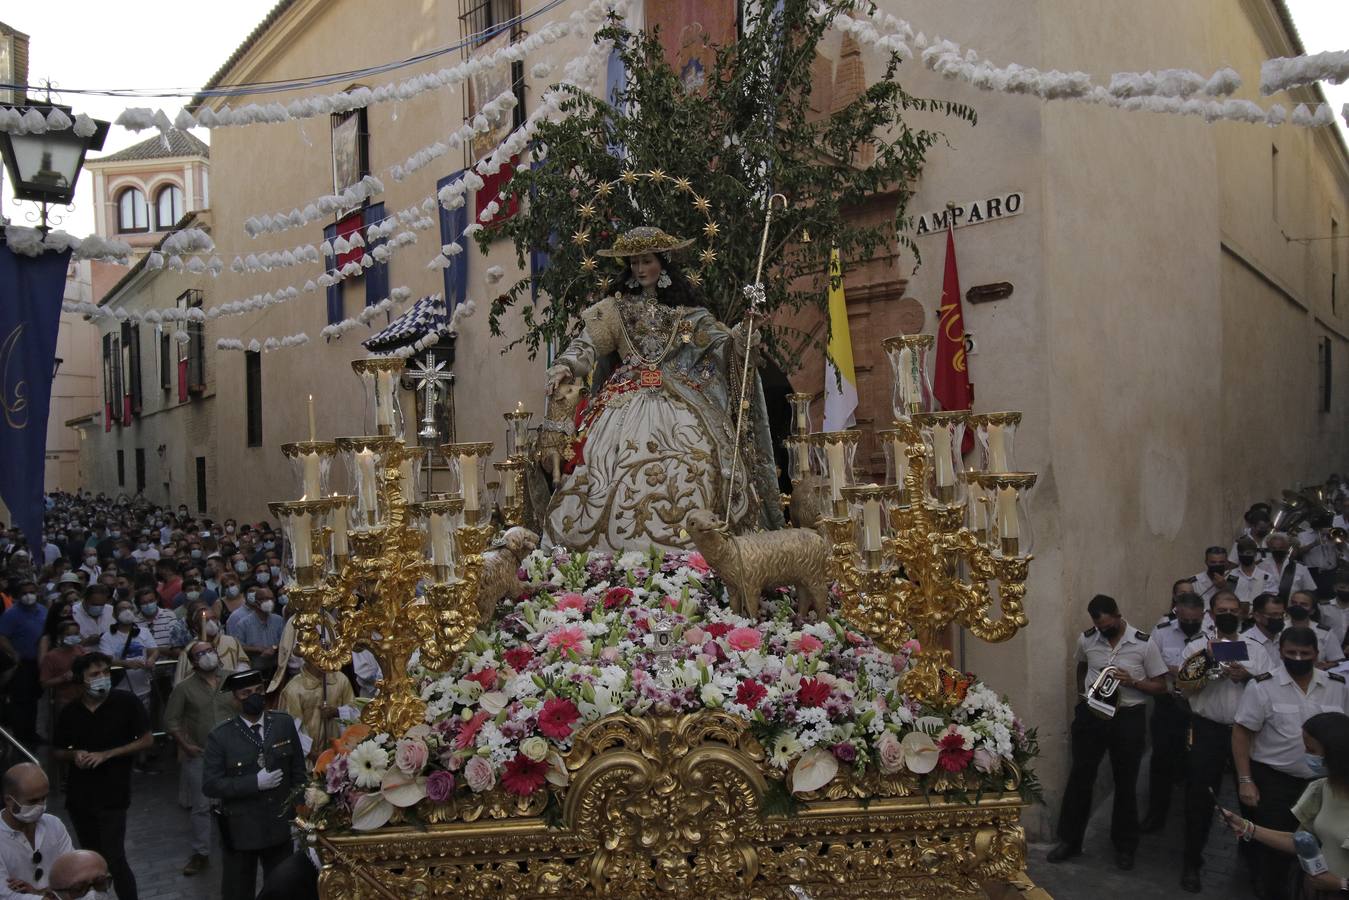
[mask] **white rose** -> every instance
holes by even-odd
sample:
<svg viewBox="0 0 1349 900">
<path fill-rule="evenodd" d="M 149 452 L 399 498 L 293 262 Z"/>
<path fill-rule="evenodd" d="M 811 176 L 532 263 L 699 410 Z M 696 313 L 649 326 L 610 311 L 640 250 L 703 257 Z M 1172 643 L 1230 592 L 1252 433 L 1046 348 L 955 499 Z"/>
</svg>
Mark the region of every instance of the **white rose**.
<svg viewBox="0 0 1349 900">
<path fill-rule="evenodd" d="M 544 759 L 548 753 L 548 744 L 546 740 L 539 736 L 532 736 L 523 740 L 520 744 L 519 748 L 521 753 L 531 760 L 536 762 Z"/>
</svg>

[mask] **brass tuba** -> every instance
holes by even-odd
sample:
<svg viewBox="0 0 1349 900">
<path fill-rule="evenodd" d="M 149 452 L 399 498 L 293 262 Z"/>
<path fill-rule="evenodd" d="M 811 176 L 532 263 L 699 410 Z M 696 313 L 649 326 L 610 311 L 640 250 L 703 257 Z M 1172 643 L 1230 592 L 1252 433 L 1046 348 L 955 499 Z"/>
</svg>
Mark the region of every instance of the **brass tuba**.
<svg viewBox="0 0 1349 900">
<path fill-rule="evenodd" d="M 1117 676 L 1117 669 L 1113 665 L 1103 668 L 1086 693 L 1086 701 L 1092 712 L 1101 718 L 1112 719 L 1116 712 L 1119 700 L 1121 684 Z"/>
</svg>

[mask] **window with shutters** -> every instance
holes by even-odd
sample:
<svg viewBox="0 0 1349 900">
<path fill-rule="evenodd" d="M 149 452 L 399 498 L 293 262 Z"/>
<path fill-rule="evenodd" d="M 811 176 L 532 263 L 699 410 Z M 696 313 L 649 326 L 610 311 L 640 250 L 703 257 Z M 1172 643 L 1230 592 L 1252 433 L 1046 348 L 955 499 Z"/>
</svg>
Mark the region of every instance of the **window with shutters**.
<svg viewBox="0 0 1349 900">
<path fill-rule="evenodd" d="M 475 56 L 494 51 L 518 40 L 524 32 L 520 24 L 520 0 L 459 0 L 460 32 L 466 42 L 466 54 Z M 469 118 L 476 114 L 477 110 L 505 88 L 498 85 L 498 78 L 490 72 L 481 72 L 467 80 Z M 515 95 L 517 103 L 512 112 L 510 129 L 518 128 L 525 120 L 524 61 L 516 60 L 503 65 L 500 77 L 509 79 L 508 86 Z"/>
<path fill-rule="evenodd" d="M 139 416 L 143 408 L 142 375 L 140 345 L 140 323 L 124 322 L 121 327 L 121 338 L 125 360 L 126 384 L 126 391 L 132 416 Z"/>
<path fill-rule="evenodd" d="M 175 362 L 172 350 L 171 334 L 162 326 L 156 326 L 156 333 L 158 337 L 158 352 L 160 387 L 162 391 L 172 391 Z"/>
<path fill-rule="evenodd" d="M 143 494 L 146 486 L 146 460 L 145 449 L 139 447 L 135 449 L 135 489 L 137 494 Z"/>
<path fill-rule="evenodd" d="M 246 429 L 247 447 L 262 447 L 262 427 L 263 423 L 262 402 L 261 353 L 246 351 L 245 356 L 246 402 Z"/>
<path fill-rule="evenodd" d="M 125 487 L 125 454 L 123 449 L 117 449 L 116 455 L 117 483 L 119 487 Z"/>
<path fill-rule="evenodd" d="M 205 376 L 204 371 L 205 349 L 204 323 L 190 320 L 179 323 L 179 327 L 187 334 L 188 339 L 178 343 L 178 360 L 180 375 L 185 381 L 185 393 L 193 395 L 202 394 L 205 390 Z M 176 304 L 179 309 L 186 310 L 203 307 L 203 292 L 199 289 L 190 289 L 180 294 Z"/>
<path fill-rule="evenodd" d="M 1330 337 L 1324 336 L 1318 339 L 1319 407 L 1319 411 L 1323 413 L 1331 412 L 1332 405 L 1332 345 Z"/>
<path fill-rule="evenodd" d="M 198 514 L 204 514 L 207 510 L 207 477 L 206 458 L 198 455 L 195 459 L 196 489 L 196 504 Z"/>
</svg>

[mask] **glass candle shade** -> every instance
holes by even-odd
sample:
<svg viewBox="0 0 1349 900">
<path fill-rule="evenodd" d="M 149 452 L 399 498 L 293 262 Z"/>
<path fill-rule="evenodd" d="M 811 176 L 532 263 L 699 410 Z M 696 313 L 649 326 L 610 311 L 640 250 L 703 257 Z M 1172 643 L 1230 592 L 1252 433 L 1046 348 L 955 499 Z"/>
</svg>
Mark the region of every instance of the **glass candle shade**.
<svg viewBox="0 0 1349 900">
<path fill-rule="evenodd" d="M 320 499 L 328 493 L 332 460 L 337 454 L 337 446 L 334 442 L 305 441 L 283 444 L 281 448 L 283 454 L 290 462 L 297 481 L 301 499 L 308 500 Z"/>
<path fill-rule="evenodd" d="M 338 571 L 348 558 L 350 553 L 348 542 L 349 520 L 356 501 L 354 496 L 335 494 L 328 498 L 332 505 L 329 517 L 331 532 L 331 561 L 330 570 Z"/>
<path fill-rule="evenodd" d="M 375 434 L 383 435 L 404 434 L 404 424 L 399 395 L 399 379 L 404 367 L 404 360 L 394 357 L 375 357 L 352 361 L 352 368 L 361 378 L 365 391 L 368 425 L 372 415 Z"/>
<path fill-rule="evenodd" d="M 981 470 L 988 473 L 1007 473 L 1015 471 L 1015 460 L 1013 454 L 1013 440 L 1021 419 L 1021 412 L 994 412 L 972 416 L 970 421 L 971 427 L 975 428 L 981 451 Z"/>
<path fill-rule="evenodd" d="M 412 503 L 418 499 L 418 490 L 421 478 L 421 473 L 425 459 L 426 451 L 418 446 L 404 444 L 393 451 L 392 456 L 396 457 L 400 475 L 399 480 L 399 488 L 404 503 Z"/>
<path fill-rule="evenodd" d="M 788 474 L 793 487 L 798 486 L 811 471 L 811 461 L 810 442 L 807 435 L 793 434 L 783 439 L 788 458 Z"/>
<path fill-rule="evenodd" d="M 820 432 L 810 435 L 812 449 L 816 465 L 823 476 L 821 480 L 822 500 L 826 501 L 822 506 L 833 518 L 847 517 L 847 509 L 842 490 L 854 484 L 854 460 L 861 436 L 861 431 L 849 431 Z"/>
<path fill-rule="evenodd" d="M 506 519 L 512 518 L 511 511 L 516 510 L 523 504 L 523 475 L 525 463 L 522 459 L 509 459 L 503 462 L 495 463 L 493 467 L 498 474 L 498 505 Z M 508 524 L 519 524 L 514 521 Z"/>
<path fill-rule="evenodd" d="M 863 570 L 873 572 L 888 571 L 895 568 L 897 562 L 893 557 L 887 559 L 884 549 L 884 541 L 891 536 L 890 511 L 898 501 L 898 490 L 892 485 L 869 485 L 844 488 L 843 494 L 853 526 L 856 557 Z"/>
<path fill-rule="evenodd" d="M 906 479 L 909 469 L 909 442 L 914 433 L 912 429 L 902 428 L 876 430 L 876 438 L 882 445 L 886 459 L 886 483 L 897 488 L 897 502 L 907 506 L 909 495 Z"/>
<path fill-rule="evenodd" d="M 990 511 L 988 515 L 988 544 L 994 555 L 1000 557 L 1026 557 L 1033 551 L 1034 535 L 1026 494 L 1036 483 L 1036 473 L 998 473 L 980 475 L 971 477 L 985 493 Z"/>
<path fill-rule="evenodd" d="M 490 494 L 486 493 L 487 478 L 486 467 L 495 445 L 491 442 L 444 444 L 441 449 L 448 463 L 450 492 L 459 496 L 463 503 L 464 525 L 479 526 L 490 516 Z"/>
<path fill-rule="evenodd" d="M 337 439 L 337 445 L 347 462 L 355 501 L 349 509 L 348 531 L 361 533 L 382 526 L 387 519 L 387 494 L 379 488 L 382 469 L 391 461 L 396 465 L 396 459 L 403 449 L 400 441 L 392 436 L 364 436 Z"/>
<path fill-rule="evenodd" d="M 462 517 L 462 499 L 455 498 L 430 500 L 415 504 L 412 509 L 426 536 L 425 551 L 432 567 L 432 583 L 453 583 L 459 580 L 457 570 L 456 521 Z"/>
<path fill-rule="evenodd" d="M 522 402 L 518 402 L 516 409 L 503 415 L 507 425 L 506 455 L 508 459 L 523 459 L 528 456 L 530 445 L 530 424 L 532 417 L 532 412 L 524 409 Z"/>
<path fill-rule="evenodd" d="M 920 428 L 931 462 L 927 486 L 928 494 L 939 503 L 948 506 L 957 506 L 965 502 L 966 482 L 959 476 L 965 469 L 962 450 L 969 414 L 965 411 L 916 413 L 913 420 Z"/>
<path fill-rule="evenodd" d="M 278 519 L 283 531 L 286 546 L 283 555 L 283 563 L 293 580 L 303 587 L 311 587 L 316 581 L 324 564 L 323 528 L 333 504 L 330 500 L 316 499 L 268 504 L 269 511 Z"/>
<path fill-rule="evenodd" d="M 987 545 L 991 534 L 993 509 L 990 494 L 985 490 L 980 482 L 980 472 L 969 470 L 961 474 L 967 483 L 966 511 L 964 526 L 973 533 L 980 544 Z"/>
<path fill-rule="evenodd" d="M 787 398 L 792 408 L 792 426 L 791 435 L 796 436 L 804 436 L 813 432 L 813 424 L 810 413 L 810 404 L 814 395 L 807 393 L 790 393 Z"/>
<path fill-rule="evenodd" d="M 929 412 L 934 409 L 933 390 L 928 374 L 927 357 L 934 344 L 933 335 L 919 334 L 893 337 L 884 340 L 882 344 L 892 369 L 892 402 L 895 419 L 899 422 L 908 422 L 914 414 Z"/>
</svg>

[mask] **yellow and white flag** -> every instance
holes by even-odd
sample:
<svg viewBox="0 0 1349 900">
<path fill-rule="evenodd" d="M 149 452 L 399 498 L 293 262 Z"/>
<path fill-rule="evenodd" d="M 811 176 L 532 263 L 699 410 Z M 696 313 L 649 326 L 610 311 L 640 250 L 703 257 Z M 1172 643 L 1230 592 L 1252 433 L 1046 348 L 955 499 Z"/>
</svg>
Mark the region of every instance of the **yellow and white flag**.
<svg viewBox="0 0 1349 900">
<path fill-rule="evenodd" d="M 855 415 L 858 400 L 851 342 L 838 249 L 831 250 L 829 269 L 828 298 L 830 333 L 825 371 L 824 431 L 844 430 L 856 424 Z"/>
</svg>

